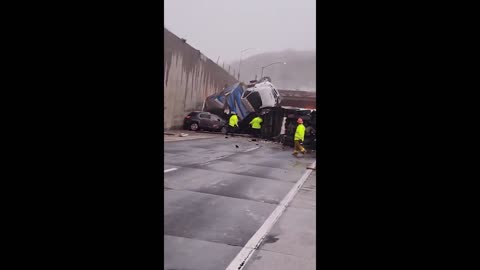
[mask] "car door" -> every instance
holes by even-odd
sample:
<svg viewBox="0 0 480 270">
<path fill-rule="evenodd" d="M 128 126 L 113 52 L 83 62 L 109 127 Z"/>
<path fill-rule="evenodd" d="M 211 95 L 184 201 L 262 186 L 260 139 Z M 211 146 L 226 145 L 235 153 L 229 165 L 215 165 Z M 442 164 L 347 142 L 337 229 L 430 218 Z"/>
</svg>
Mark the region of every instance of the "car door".
<svg viewBox="0 0 480 270">
<path fill-rule="evenodd" d="M 202 113 L 199 115 L 200 123 L 200 128 L 205 129 L 211 129 L 211 115 L 207 113 Z"/>
<path fill-rule="evenodd" d="M 221 129 L 222 125 L 221 119 L 218 116 L 212 115 L 211 120 L 212 125 L 212 129 L 216 130 Z"/>
</svg>

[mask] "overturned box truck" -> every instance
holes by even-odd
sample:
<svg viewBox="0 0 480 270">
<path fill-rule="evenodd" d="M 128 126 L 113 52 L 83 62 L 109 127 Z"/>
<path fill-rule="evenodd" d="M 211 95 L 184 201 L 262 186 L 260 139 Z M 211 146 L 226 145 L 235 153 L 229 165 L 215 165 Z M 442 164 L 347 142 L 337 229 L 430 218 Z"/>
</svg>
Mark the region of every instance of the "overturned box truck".
<svg viewBox="0 0 480 270">
<path fill-rule="evenodd" d="M 307 131 L 304 145 L 308 147 L 307 142 L 308 125 L 312 125 L 309 117 L 303 117 L 309 114 L 298 108 L 286 107 L 281 107 L 281 96 L 279 92 L 272 83 L 270 77 L 265 77 L 258 81 L 250 81 L 250 84 L 237 83 L 226 88 L 222 91 L 206 98 L 203 110 L 218 115 L 226 120 L 231 116 L 231 111 L 235 111 L 239 119 L 239 133 L 250 133 L 249 122 L 257 115 L 261 116 L 263 120 L 261 131 L 262 137 L 266 139 L 273 139 L 288 145 L 293 145 L 293 138 L 290 133 L 293 123 L 289 117 L 301 116 L 306 122 Z M 292 142 L 288 142 L 291 138 Z"/>
</svg>

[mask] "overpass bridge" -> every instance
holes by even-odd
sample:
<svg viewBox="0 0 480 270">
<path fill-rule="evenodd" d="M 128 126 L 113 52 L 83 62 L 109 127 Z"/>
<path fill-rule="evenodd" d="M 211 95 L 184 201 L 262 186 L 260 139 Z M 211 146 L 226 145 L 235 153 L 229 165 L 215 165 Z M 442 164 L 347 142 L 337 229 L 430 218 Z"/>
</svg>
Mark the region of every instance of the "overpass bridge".
<svg viewBox="0 0 480 270">
<path fill-rule="evenodd" d="M 312 109 L 316 109 L 316 92 L 305 91 L 295 90 L 286 90 L 278 89 L 279 93 L 281 94 L 282 98 L 281 106 L 288 106 L 304 108 Z"/>
</svg>

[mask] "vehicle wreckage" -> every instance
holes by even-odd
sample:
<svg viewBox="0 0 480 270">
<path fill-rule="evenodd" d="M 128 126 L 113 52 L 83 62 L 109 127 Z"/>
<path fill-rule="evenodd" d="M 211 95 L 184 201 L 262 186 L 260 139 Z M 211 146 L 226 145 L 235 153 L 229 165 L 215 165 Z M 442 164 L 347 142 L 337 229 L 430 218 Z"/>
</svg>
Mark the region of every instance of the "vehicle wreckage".
<svg viewBox="0 0 480 270">
<path fill-rule="evenodd" d="M 281 96 L 279 92 L 272 83 L 270 77 L 265 77 L 258 81 L 254 80 L 247 85 L 240 82 L 227 87 L 220 92 L 207 97 L 204 102 L 203 111 L 209 112 L 217 115 L 226 120 L 229 118 L 231 111 L 235 111 L 239 119 L 239 124 L 238 133 L 250 133 L 249 123 L 256 115 L 260 115 L 263 120 L 261 134 L 263 138 L 283 143 L 284 145 L 293 146 L 293 140 L 298 118 L 302 118 L 306 129 L 304 146 L 312 149 L 316 147 L 316 111 L 307 109 L 281 106 Z"/>
</svg>

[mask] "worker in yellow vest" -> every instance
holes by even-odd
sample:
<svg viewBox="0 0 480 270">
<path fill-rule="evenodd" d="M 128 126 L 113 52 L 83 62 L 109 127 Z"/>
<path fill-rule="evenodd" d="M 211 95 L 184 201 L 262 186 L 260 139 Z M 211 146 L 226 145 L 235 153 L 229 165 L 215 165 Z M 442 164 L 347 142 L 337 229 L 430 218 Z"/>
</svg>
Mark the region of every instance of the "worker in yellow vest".
<svg viewBox="0 0 480 270">
<path fill-rule="evenodd" d="M 229 119 L 229 124 L 227 128 L 226 135 L 227 136 L 230 132 L 233 138 L 234 135 L 234 131 L 235 133 L 237 126 L 238 128 L 238 116 L 237 116 L 235 111 L 232 111 L 231 113 L 231 117 Z"/>
<path fill-rule="evenodd" d="M 306 151 L 301 144 L 304 140 L 305 131 L 305 127 L 303 124 L 303 120 L 302 118 L 298 118 L 297 122 L 298 124 L 294 137 L 294 151 L 292 154 L 295 156 L 297 156 L 299 151 L 303 154 L 307 153 L 306 152 Z"/>
<path fill-rule="evenodd" d="M 252 128 L 252 135 L 256 138 L 258 138 L 260 136 L 261 132 L 261 123 L 263 122 L 262 118 L 257 115 L 256 117 L 251 120 L 250 124 Z"/>
</svg>

